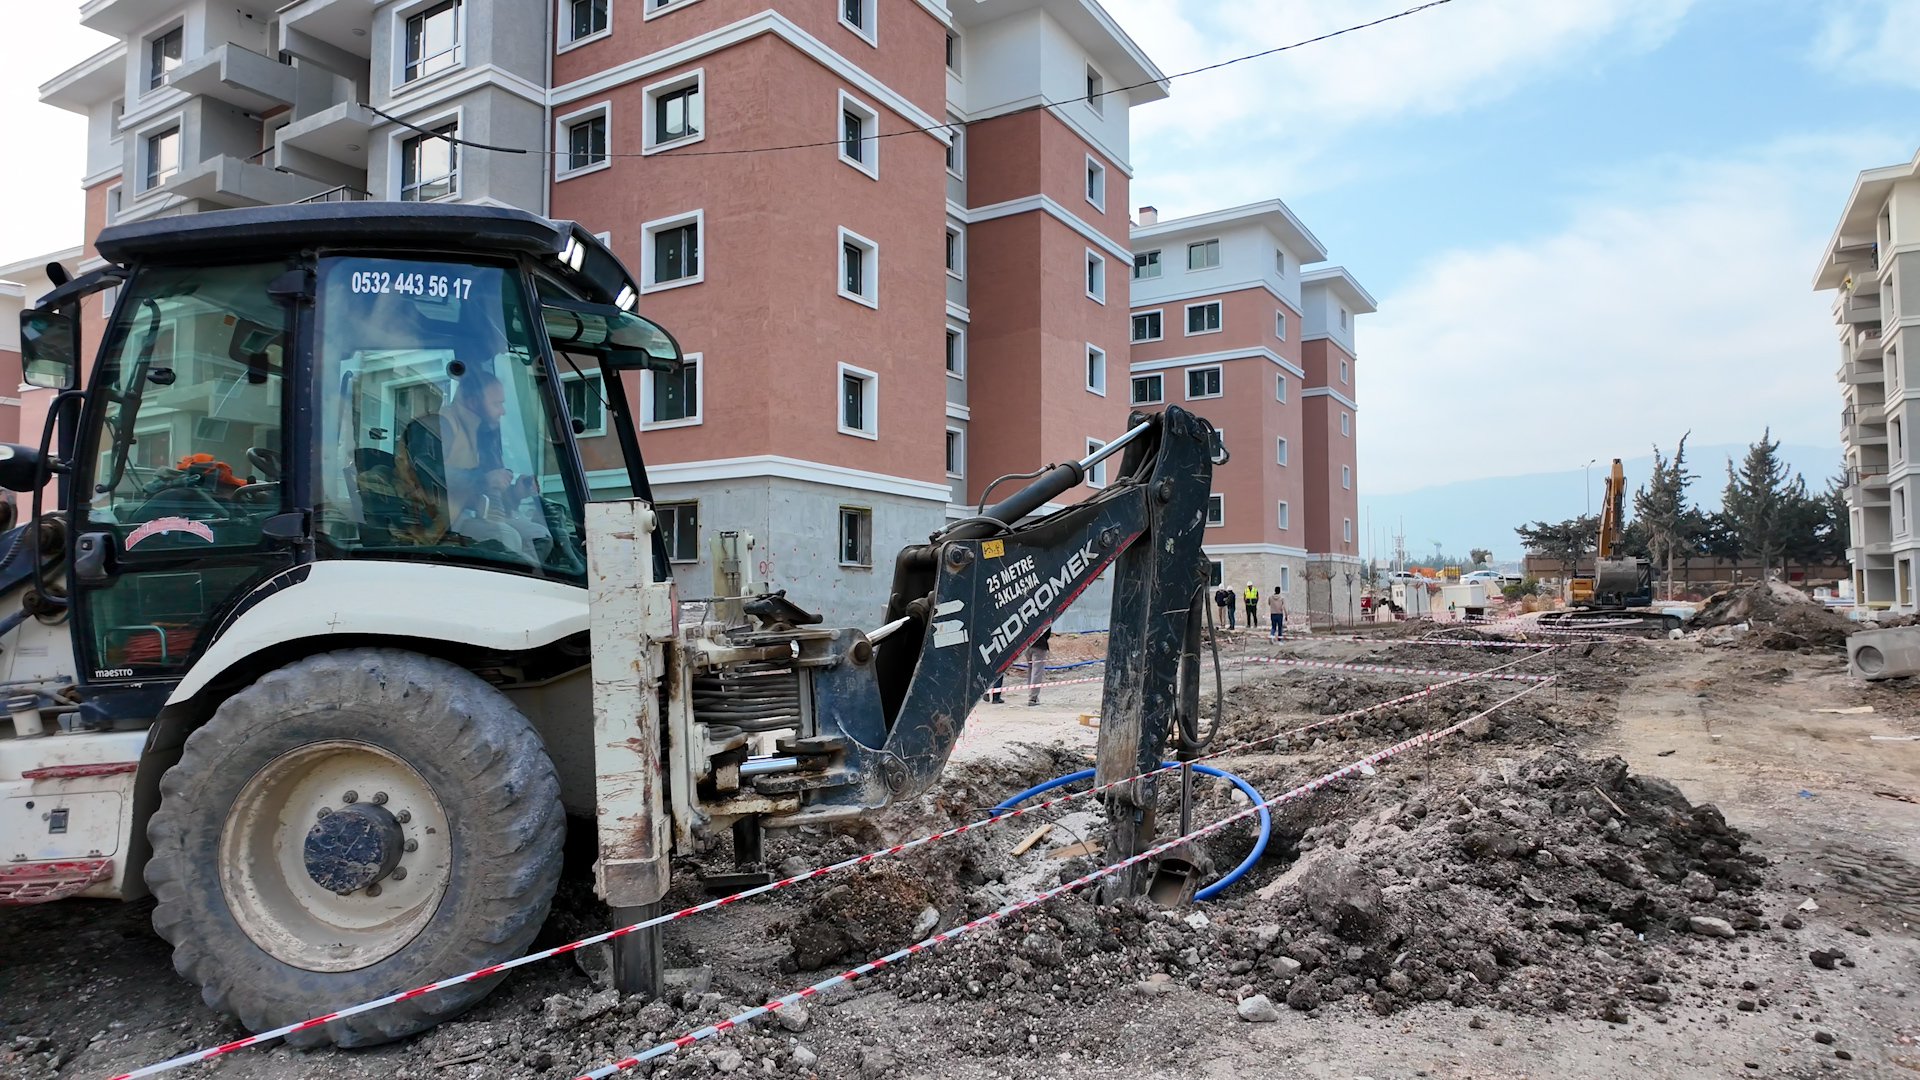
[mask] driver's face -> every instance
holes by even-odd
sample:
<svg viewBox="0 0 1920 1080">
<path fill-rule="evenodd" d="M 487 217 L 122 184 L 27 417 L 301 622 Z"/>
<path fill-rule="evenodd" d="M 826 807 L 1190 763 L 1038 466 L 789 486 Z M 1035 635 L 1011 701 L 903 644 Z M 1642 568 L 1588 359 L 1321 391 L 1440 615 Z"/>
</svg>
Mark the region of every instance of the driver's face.
<svg viewBox="0 0 1920 1080">
<path fill-rule="evenodd" d="M 489 419 L 497 421 L 505 415 L 504 387 L 498 383 L 493 383 L 487 387 L 482 398 L 483 404 L 483 415 Z"/>
</svg>

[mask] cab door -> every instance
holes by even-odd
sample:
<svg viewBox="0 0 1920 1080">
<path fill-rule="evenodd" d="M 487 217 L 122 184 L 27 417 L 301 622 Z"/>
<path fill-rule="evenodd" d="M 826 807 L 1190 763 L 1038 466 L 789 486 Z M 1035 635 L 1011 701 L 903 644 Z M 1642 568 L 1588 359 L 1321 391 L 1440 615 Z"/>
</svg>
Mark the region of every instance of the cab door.
<svg viewBox="0 0 1920 1080">
<path fill-rule="evenodd" d="M 286 383 L 293 328 L 287 303 L 269 294 L 268 284 L 288 270 L 284 262 L 232 266 L 141 269 L 127 288 L 91 387 L 73 502 L 77 519 L 72 579 L 81 673 L 91 682 L 179 676 L 207 646 L 224 615 L 257 584 L 293 566 L 305 530 L 291 527 L 288 469 L 291 392 Z"/>
</svg>

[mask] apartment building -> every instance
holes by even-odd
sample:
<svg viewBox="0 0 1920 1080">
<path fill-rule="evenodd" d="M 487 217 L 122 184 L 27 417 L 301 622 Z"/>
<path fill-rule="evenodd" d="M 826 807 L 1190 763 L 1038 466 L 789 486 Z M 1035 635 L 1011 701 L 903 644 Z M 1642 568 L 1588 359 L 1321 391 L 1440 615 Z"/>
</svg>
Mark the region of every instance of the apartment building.
<svg viewBox="0 0 1920 1080">
<path fill-rule="evenodd" d="M 27 389 L 22 382 L 19 316 L 25 308 L 54 287 L 46 269 L 50 264 L 58 263 L 72 276 L 83 254 L 79 248 L 74 248 L 24 259 L 0 267 L 0 442 L 36 445 L 45 419 L 43 410 L 29 422 L 23 422 L 21 391 Z"/>
<path fill-rule="evenodd" d="M 1920 497 L 1920 470 L 1908 439 L 1920 418 L 1920 393 L 1915 392 L 1902 359 L 1920 350 L 1920 153 L 1909 162 L 1860 172 L 1813 279 L 1815 291 L 1835 290 L 1833 310 L 1840 347 L 1841 443 L 1846 470 L 1850 533 L 1848 552 L 1858 603 L 1904 615 L 1916 613 L 1915 574 L 1920 568 L 1920 538 L 1914 527 L 1914 501 Z"/>
<path fill-rule="evenodd" d="M 1376 309 L 1372 299 L 1344 268 L 1306 269 L 1327 259 L 1327 250 L 1282 201 L 1269 201 L 1162 221 L 1154 207 L 1142 207 L 1132 233 L 1130 402 L 1141 409 L 1173 402 L 1208 418 L 1220 432 L 1230 460 L 1215 468 L 1204 549 L 1213 565 L 1213 580 L 1239 590 L 1251 581 L 1264 595 L 1281 586 L 1294 610 L 1355 615 L 1361 572 L 1356 540 L 1357 490 L 1354 320 Z"/>
<path fill-rule="evenodd" d="M 682 579 L 703 591 L 717 529 L 754 535 L 756 575 L 834 621 L 871 620 L 886 601 L 892 552 L 968 512 L 995 476 L 1083 455 L 1123 428 L 1129 404 L 1106 380 L 1120 377 L 1129 320 L 1118 290 L 1128 267 L 1129 108 L 1167 96 L 1166 80 L 1095 0 L 639 0 L 430 0 L 212 4 L 206 0 L 88 0 L 80 19 L 122 41 L 42 86 L 42 101 L 89 116 L 87 239 L 112 220 L 317 199 L 453 200 L 515 206 L 587 224 L 639 273 L 642 311 L 676 332 L 692 362 L 683 378 L 637 380 L 648 465 Z M 568 384 L 597 493 L 624 494 L 618 452 L 595 407 L 594 376 Z M 1105 591 L 1097 585 L 1063 627 L 1104 625 Z"/>
</svg>

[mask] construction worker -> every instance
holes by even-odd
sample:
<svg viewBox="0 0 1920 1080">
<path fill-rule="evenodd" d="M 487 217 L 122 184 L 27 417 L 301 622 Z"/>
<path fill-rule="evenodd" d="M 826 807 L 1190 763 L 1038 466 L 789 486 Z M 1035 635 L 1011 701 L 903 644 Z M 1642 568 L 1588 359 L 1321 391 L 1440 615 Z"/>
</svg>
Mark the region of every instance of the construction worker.
<svg viewBox="0 0 1920 1080">
<path fill-rule="evenodd" d="M 1233 592 L 1223 584 L 1214 593 L 1214 602 L 1219 610 L 1220 624 L 1229 629 L 1233 629 L 1235 625 L 1235 608 Z"/>
<path fill-rule="evenodd" d="M 1027 679 L 1030 695 L 1027 705 L 1033 707 L 1039 704 L 1040 686 L 1045 680 L 1045 670 L 1050 651 L 1051 627 L 1050 623 L 1026 650 L 1027 672 Z"/>
<path fill-rule="evenodd" d="M 1252 581 L 1247 581 L 1243 595 L 1246 615 L 1249 629 L 1258 624 L 1258 610 L 1260 595 L 1258 590 Z"/>
<path fill-rule="evenodd" d="M 1270 635 L 1272 639 L 1279 640 L 1283 638 L 1285 609 L 1285 600 L 1281 587 L 1276 585 L 1268 598 L 1267 604 L 1270 620 Z"/>
</svg>

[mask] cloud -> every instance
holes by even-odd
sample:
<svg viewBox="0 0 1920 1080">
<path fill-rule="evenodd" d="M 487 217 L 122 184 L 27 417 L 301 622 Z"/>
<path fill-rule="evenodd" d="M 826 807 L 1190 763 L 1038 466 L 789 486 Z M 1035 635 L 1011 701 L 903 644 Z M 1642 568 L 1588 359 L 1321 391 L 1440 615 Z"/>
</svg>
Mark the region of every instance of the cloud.
<svg viewBox="0 0 1920 1080">
<path fill-rule="evenodd" d="M 1828 295 L 1811 292 L 1809 279 L 1857 166 L 1906 157 L 1892 140 L 1862 138 L 1785 141 L 1742 156 L 1710 161 L 1663 161 L 1614 177 L 1573 209 L 1567 224 L 1555 234 L 1439 253 L 1388 296 L 1361 331 L 1363 428 L 1361 472 L 1370 491 L 1393 492 L 1446 481 L 1566 468 L 1595 457 L 1630 456 L 1692 430 L 1695 444 L 1749 442 L 1770 424 L 1776 439 L 1836 446 L 1840 397 L 1832 378 L 1838 355 Z"/>
<path fill-rule="evenodd" d="M 1585 0 L 1575 3 L 1528 0 L 1457 0 L 1403 19 L 1282 54 L 1176 80 L 1171 99 L 1132 110 L 1140 168 L 1162 210 L 1180 214 L 1270 195 L 1277 188 L 1295 193 L 1336 183 L 1350 165 L 1326 155 L 1354 126 L 1459 112 L 1511 95 L 1528 85 L 1621 53 L 1647 51 L 1667 40 L 1694 0 Z M 1109 0 L 1107 7 L 1166 73 L 1182 72 L 1268 47 L 1294 42 L 1404 10 L 1410 0 L 1333 4 L 1311 0 Z M 1225 176 L 1213 164 L 1228 145 L 1259 158 Z"/>
<path fill-rule="evenodd" d="M 1810 57 L 1815 66 L 1849 81 L 1859 83 L 1883 83 L 1920 89 L 1920 71 L 1911 60 L 1920 49 L 1920 0 L 1875 0 L 1867 4 L 1831 11 L 1813 45 Z"/>
</svg>

